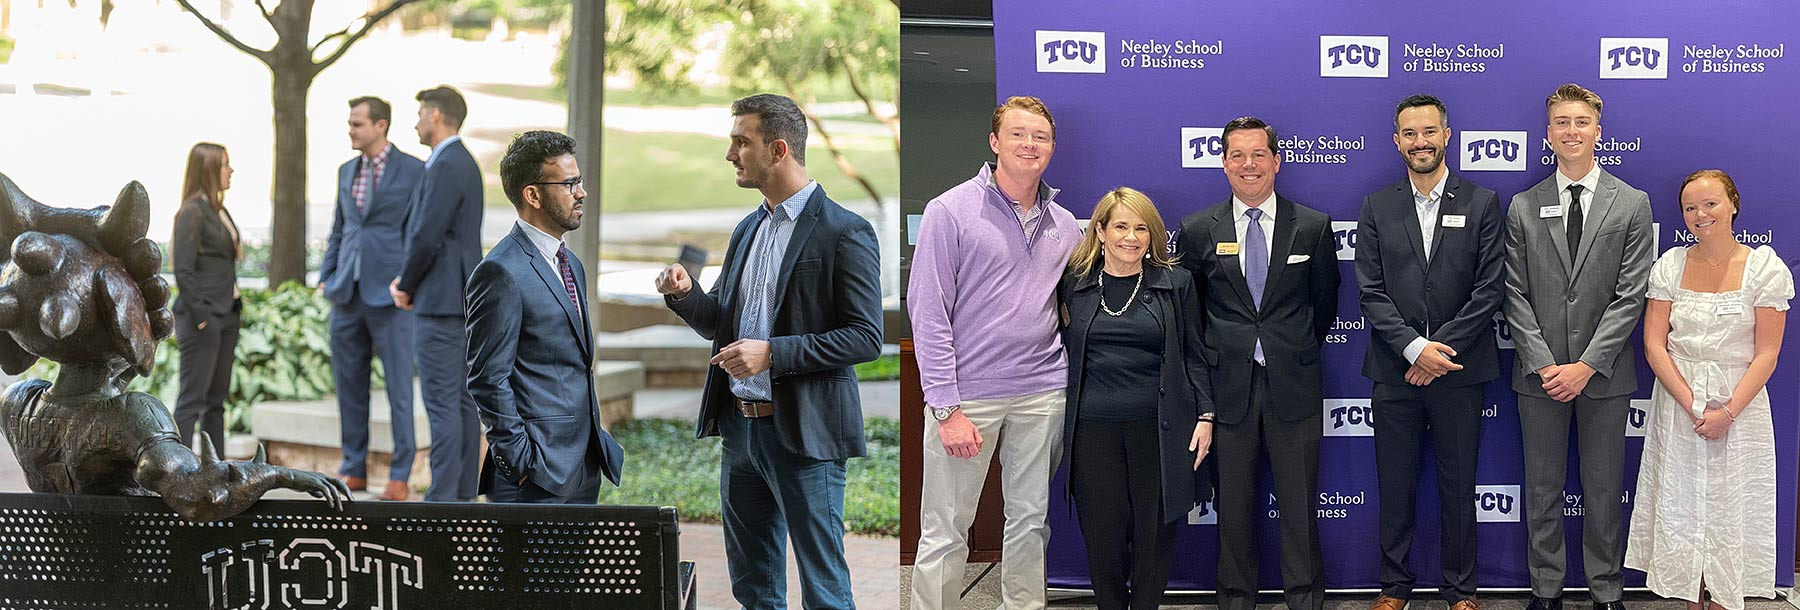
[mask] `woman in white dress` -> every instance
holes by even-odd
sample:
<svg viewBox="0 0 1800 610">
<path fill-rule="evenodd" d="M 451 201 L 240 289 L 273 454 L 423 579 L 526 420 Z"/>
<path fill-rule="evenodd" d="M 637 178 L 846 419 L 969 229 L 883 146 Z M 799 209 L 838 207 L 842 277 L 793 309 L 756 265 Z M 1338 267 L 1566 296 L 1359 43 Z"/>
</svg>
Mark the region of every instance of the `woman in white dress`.
<svg viewBox="0 0 1800 610">
<path fill-rule="evenodd" d="M 1740 208 L 1737 190 L 1729 176 L 1720 170 L 1702 170 L 1685 178 L 1679 198 L 1685 222 L 1698 243 L 1670 249 L 1652 266 L 1644 331 L 1645 355 L 1656 376 L 1653 407 L 1644 446 L 1624 565 L 1646 572 L 1648 588 L 1661 596 L 1685 600 L 1689 610 L 1742 610 L 1746 596 L 1774 597 L 1776 542 L 1776 475 L 1774 438 L 1769 401 L 1764 387 L 1777 363 L 1789 299 L 1794 295 L 1793 279 L 1783 261 L 1767 245 L 1753 249 L 1735 242 L 1733 225 Z"/>
</svg>

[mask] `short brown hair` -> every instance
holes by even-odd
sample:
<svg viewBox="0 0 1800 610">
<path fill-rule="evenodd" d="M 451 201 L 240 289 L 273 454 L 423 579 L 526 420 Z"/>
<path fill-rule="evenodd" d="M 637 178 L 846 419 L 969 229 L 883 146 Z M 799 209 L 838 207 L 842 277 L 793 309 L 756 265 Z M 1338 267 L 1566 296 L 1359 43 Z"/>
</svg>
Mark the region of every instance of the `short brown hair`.
<svg viewBox="0 0 1800 610">
<path fill-rule="evenodd" d="M 1577 84 L 1570 83 L 1559 86 L 1546 100 L 1546 113 L 1556 105 L 1565 102 L 1582 102 L 1591 107 L 1595 113 L 1597 121 L 1600 117 L 1604 102 L 1596 93 Z"/>
<path fill-rule="evenodd" d="M 359 105 L 367 105 L 370 123 L 385 121 L 389 122 L 389 126 L 384 126 L 383 130 L 384 136 L 388 133 L 388 127 L 391 127 L 391 105 L 381 98 L 370 96 L 362 96 L 348 100 L 349 107 L 353 110 Z"/>
<path fill-rule="evenodd" d="M 1006 102 L 996 107 L 992 116 L 991 134 L 998 135 L 1003 115 L 1010 109 L 1018 109 L 1044 117 L 1050 123 L 1052 141 L 1055 137 L 1055 122 L 1050 112 L 1040 99 L 1033 96 L 1014 96 L 1008 98 Z"/>
<path fill-rule="evenodd" d="M 443 116 L 444 123 L 453 129 L 460 129 L 467 115 L 467 105 L 462 95 L 455 89 L 447 85 L 441 85 L 434 88 L 421 91 L 417 94 L 416 99 L 423 106 L 437 109 Z"/>
<path fill-rule="evenodd" d="M 1224 138 L 1234 131 L 1261 129 L 1265 134 L 1268 148 L 1272 154 L 1279 154 L 1278 143 L 1279 139 L 1275 128 L 1258 118 L 1249 116 L 1244 116 L 1232 120 L 1223 127 L 1221 137 Z M 1226 146 L 1229 147 L 1229 141 L 1226 137 Z"/>
<path fill-rule="evenodd" d="M 1712 179 L 1721 183 L 1729 200 L 1733 206 L 1733 220 L 1735 221 L 1741 209 L 1739 193 L 1732 178 L 1723 170 L 1715 169 L 1703 169 L 1690 174 L 1682 181 L 1677 200 L 1678 210 L 1680 205 L 1680 195 L 1690 183 L 1700 179 Z"/>
</svg>

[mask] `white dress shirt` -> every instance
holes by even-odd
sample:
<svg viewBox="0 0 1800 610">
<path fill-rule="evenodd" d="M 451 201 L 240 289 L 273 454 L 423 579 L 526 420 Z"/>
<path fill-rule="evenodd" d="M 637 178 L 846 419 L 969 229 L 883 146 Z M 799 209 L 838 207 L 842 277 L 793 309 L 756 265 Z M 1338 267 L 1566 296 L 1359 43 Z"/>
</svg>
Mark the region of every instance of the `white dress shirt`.
<svg viewBox="0 0 1800 610">
<path fill-rule="evenodd" d="M 1276 260 L 1272 242 L 1274 237 L 1275 220 L 1278 208 L 1278 196 L 1271 193 L 1265 201 L 1257 206 L 1263 213 L 1259 221 L 1265 236 L 1265 242 L 1270 250 L 1269 254 L 1271 261 Z M 1251 207 L 1234 195 L 1232 199 L 1235 232 L 1240 249 L 1239 261 L 1240 265 L 1240 271 L 1244 271 L 1244 246 L 1249 226 L 1249 219 L 1245 212 Z M 1275 263 L 1271 262 L 1271 270 Z"/>
</svg>

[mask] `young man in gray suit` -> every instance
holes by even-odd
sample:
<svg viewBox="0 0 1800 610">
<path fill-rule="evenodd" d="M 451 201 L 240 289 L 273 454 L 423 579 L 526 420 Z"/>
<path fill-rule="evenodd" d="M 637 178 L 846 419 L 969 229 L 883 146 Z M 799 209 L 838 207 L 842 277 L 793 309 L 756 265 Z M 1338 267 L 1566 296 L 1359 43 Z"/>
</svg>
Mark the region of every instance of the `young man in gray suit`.
<svg viewBox="0 0 1800 610">
<path fill-rule="evenodd" d="M 1513 198 L 1507 215 L 1505 311 L 1515 345 L 1514 389 L 1517 393 L 1525 456 L 1525 498 L 1532 594 L 1527 610 L 1560 610 L 1567 561 L 1562 524 L 1570 422 L 1577 428 L 1581 482 L 1586 501 L 1583 528 L 1583 560 L 1590 592 L 1598 610 L 1622 610 L 1622 494 L 1625 426 L 1631 392 L 1637 388 L 1634 351 L 1628 340 L 1642 313 L 1653 252 L 1652 219 L 1648 196 L 1598 167 L 1594 152 L 1601 130 L 1601 97 L 1576 84 L 1565 84 L 1547 98 L 1548 138 L 1558 162 L 1554 174 Z"/>
<path fill-rule="evenodd" d="M 371 352 L 381 358 L 385 374 L 393 440 L 389 480 L 380 498 L 401 501 L 410 498 L 409 480 L 416 448 L 413 422 L 414 314 L 398 308 L 383 282 L 398 274 L 403 241 L 403 228 L 412 195 L 424 174 L 424 162 L 393 147 L 387 138 L 392 106 L 377 97 L 361 97 L 351 100 L 348 124 L 352 146 L 361 154 L 340 166 L 338 174 L 338 192 L 325 258 L 320 271 L 319 287 L 333 306 L 329 321 L 332 365 L 339 409 L 343 460 L 337 472 L 351 490 L 366 490 L 366 463 L 369 441 Z"/>
<path fill-rule="evenodd" d="M 561 133 L 530 130 L 515 137 L 501 163 L 502 187 L 520 215 L 512 231 L 475 267 L 467 287 L 467 386 L 488 429 L 489 450 L 483 463 L 480 491 L 496 502 L 595 504 L 602 476 L 619 485 L 623 459 L 621 448 L 601 425 L 592 371 L 593 347 L 588 323 L 586 274 L 580 261 L 565 247 L 561 236 L 580 227 L 586 193 L 574 155 L 574 139 Z"/>
<path fill-rule="evenodd" d="M 400 272 L 389 286 L 396 305 L 415 312 L 417 370 L 430 428 L 432 485 L 425 495 L 425 501 L 469 501 L 477 495 L 480 424 L 476 407 L 464 384 L 469 369 L 457 358 L 444 355 L 461 353 L 466 346 L 463 290 L 473 268 L 481 257 L 480 231 L 484 204 L 483 180 L 478 165 L 460 139 L 459 132 L 468 111 L 462 95 L 448 85 L 419 92 L 420 111 L 416 130 L 422 143 L 432 148 L 421 185 L 415 195 L 406 221 L 405 254 Z"/>
<path fill-rule="evenodd" d="M 792 540 L 803 591 L 803 606 L 809 610 L 854 609 L 849 570 L 844 555 L 843 508 L 847 459 L 865 455 L 861 405 L 853 365 L 879 357 L 882 335 L 877 238 L 868 221 L 833 202 L 805 170 L 806 118 L 790 98 L 761 93 L 735 101 L 727 158 L 736 168 L 737 185 L 758 190 L 764 199 L 734 230 L 717 280 L 711 291 L 694 291 L 695 282 L 680 265 L 671 265 L 655 279 L 668 307 L 702 336 L 712 340 L 715 352 L 703 391 L 698 436 L 722 436 L 721 506 L 732 593 L 745 610 L 774 610 L 786 607 L 785 546 Z"/>
<path fill-rule="evenodd" d="M 1424 93 L 1406 98 L 1396 107 L 1394 141 L 1408 169 L 1406 178 L 1377 190 L 1364 198 L 1358 225 L 1355 265 L 1362 309 L 1372 333 L 1361 371 L 1374 382 L 1372 399 L 1377 470 L 1380 494 L 1379 533 L 1382 590 L 1373 610 L 1403 610 L 1417 582 L 1408 560 L 1413 537 L 1421 447 L 1428 431 L 1435 440 L 1441 535 L 1440 565 L 1443 583 L 1437 588 L 1453 610 L 1480 610 L 1476 597 L 1475 486 L 1484 385 L 1500 375 L 1493 318 L 1499 308 L 1503 281 L 1502 213 L 1496 193 L 1451 172 L 1444 162 L 1452 136 L 1442 100 Z"/>
</svg>

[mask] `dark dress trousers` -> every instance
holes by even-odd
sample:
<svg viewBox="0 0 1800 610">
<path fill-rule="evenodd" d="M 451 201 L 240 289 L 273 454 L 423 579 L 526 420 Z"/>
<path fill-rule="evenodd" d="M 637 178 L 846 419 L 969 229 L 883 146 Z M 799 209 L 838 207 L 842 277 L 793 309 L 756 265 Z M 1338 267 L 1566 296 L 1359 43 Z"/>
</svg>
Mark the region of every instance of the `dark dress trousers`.
<svg viewBox="0 0 1800 610">
<path fill-rule="evenodd" d="M 398 276 L 400 289 L 413 297 L 417 363 L 421 395 L 430 425 L 432 483 L 424 498 L 428 501 L 470 500 L 478 494 L 481 424 L 474 401 L 464 387 L 469 370 L 459 356 L 466 349 L 464 287 L 481 256 L 480 232 L 484 202 L 482 177 L 476 161 L 460 140 L 448 144 L 427 167 L 411 201 L 405 224 L 405 251 Z"/>
<path fill-rule="evenodd" d="M 479 406 L 481 419 L 487 426 L 488 451 L 482 464 L 481 491 L 497 502 L 596 503 L 601 477 L 619 484 L 623 462 L 622 450 L 601 424 L 592 372 L 593 350 L 586 309 L 571 302 L 559 271 L 547 261 L 518 226 L 477 265 L 468 285 L 467 389 Z M 581 303 L 587 303 L 584 266 L 573 255 L 569 258 Z"/>
<path fill-rule="evenodd" d="M 1411 183 L 1405 179 L 1365 196 L 1359 217 L 1356 265 L 1361 307 L 1372 333 L 1362 372 L 1375 383 L 1372 401 L 1380 499 L 1381 578 L 1383 595 L 1409 600 L 1416 581 L 1408 563 L 1413 532 L 1420 451 L 1427 428 L 1435 441 L 1441 530 L 1442 594 L 1450 604 L 1474 597 L 1476 555 L 1474 492 L 1484 384 L 1499 376 L 1494 317 L 1500 306 L 1504 278 L 1503 217 L 1495 192 L 1450 173 L 1437 206 L 1430 251 L 1426 250 Z M 1406 347 L 1421 337 L 1448 345 L 1457 353 L 1451 359 L 1465 368 L 1442 375 L 1424 387 L 1406 383 Z"/>
<path fill-rule="evenodd" d="M 1205 348 L 1218 420 L 1214 433 L 1214 454 L 1217 460 L 1219 537 L 1218 604 L 1224 610 L 1248 610 L 1254 607 L 1259 576 L 1254 530 L 1257 458 L 1266 444 L 1281 512 L 1280 528 L 1283 585 L 1288 606 L 1295 610 L 1317 610 L 1322 607 L 1325 586 L 1313 505 L 1316 496 L 1319 444 L 1322 434 L 1321 345 L 1335 318 L 1340 277 L 1329 216 L 1278 195 L 1274 230 L 1266 236 L 1271 258 L 1260 308 L 1254 304 L 1237 250 L 1218 246 L 1238 243 L 1231 199 L 1184 218 L 1179 242 L 1182 265 L 1193 275 L 1201 309 Z M 1256 340 L 1262 341 L 1266 367 L 1253 361 Z"/>
<path fill-rule="evenodd" d="M 395 307 L 387 285 L 398 274 L 404 243 L 404 225 L 412 196 L 420 182 L 425 165 L 418 159 L 390 146 L 385 167 L 359 208 L 352 191 L 359 172 L 369 172 L 359 154 L 338 169 L 338 192 L 319 281 L 323 293 L 333 306 L 330 319 L 330 337 L 335 394 L 338 401 L 343 458 L 338 475 L 365 477 L 369 437 L 371 356 L 380 356 L 384 370 L 393 437 L 390 479 L 408 481 L 417 447 L 413 425 L 414 315 Z"/>
<path fill-rule="evenodd" d="M 1195 504 L 1212 498 L 1210 466 L 1194 469 L 1194 453 L 1187 450 L 1200 415 L 1215 412 L 1199 323 L 1200 302 L 1191 275 L 1185 270 L 1144 264 L 1141 291 L 1119 317 L 1102 313 L 1101 264 L 1083 275 L 1065 275 L 1057 292 L 1068 316 L 1062 332 L 1068 356 L 1068 396 L 1062 446 L 1072 448 L 1062 454 L 1088 555 L 1090 576 L 1099 608 L 1150 610 L 1160 605 L 1173 556 L 1175 528 Z M 1146 389 L 1148 419 L 1108 422 L 1089 413 L 1118 397 L 1087 392 L 1083 381 L 1123 373 L 1094 367 L 1109 361 L 1089 339 L 1096 327 L 1129 318 L 1150 322 L 1161 361 L 1153 386 Z M 1129 295 L 1114 296 L 1130 279 L 1107 278 L 1105 304 L 1116 311 Z"/>
<path fill-rule="evenodd" d="M 846 459 L 865 455 L 860 398 L 853 366 L 880 356 L 882 333 L 877 239 L 868 221 L 834 203 L 819 186 L 798 215 L 776 275 L 770 325 L 772 415 L 749 419 L 740 414 L 726 373 L 718 366 L 708 368 L 697 434 L 723 436 L 722 508 L 733 593 L 740 604 L 753 610 L 785 606 L 784 533 L 793 543 L 807 608 L 840 608 L 853 606 L 848 568 L 844 557 L 842 512 Z M 743 280 L 758 228 L 770 212 L 761 204 L 734 229 L 717 282 L 710 291 L 692 290 L 681 300 L 665 299 L 669 307 L 700 335 L 713 341 L 714 352 L 737 340 Z"/>
<path fill-rule="evenodd" d="M 193 446 L 196 421 L 218 447 L 225 441 L 224 404 L 229 394 L 234 353 L 240 330 L 241 301 L 234 296 L 237 282 L 238 239 L 205 197 L 197 195 L 184 201 L 176 217 L 171 244 L 173 269 L 178 293 L 172 308 L 176 323 L 176 334 L 179 351 L 178 396 L 173 414 L 181 440 Z"/>
</svg>

